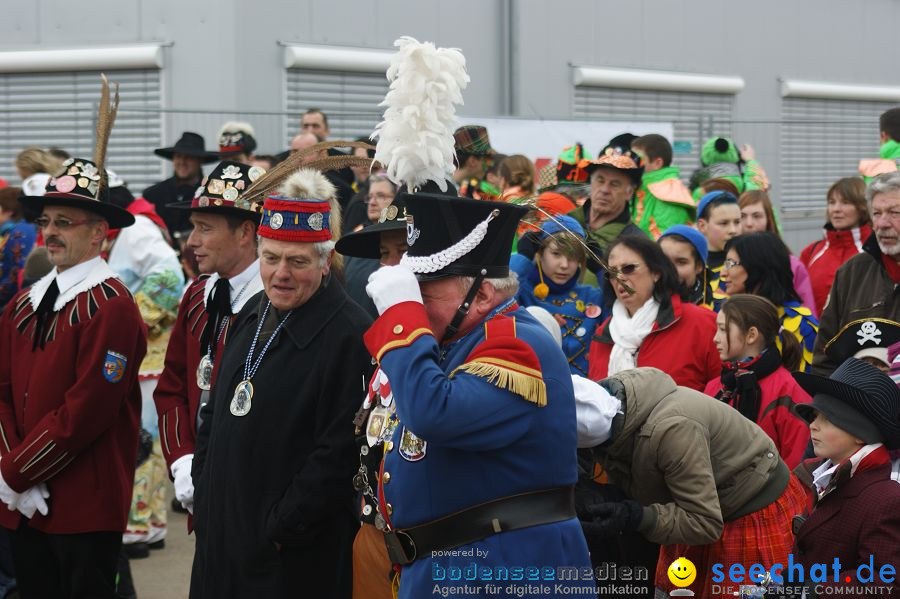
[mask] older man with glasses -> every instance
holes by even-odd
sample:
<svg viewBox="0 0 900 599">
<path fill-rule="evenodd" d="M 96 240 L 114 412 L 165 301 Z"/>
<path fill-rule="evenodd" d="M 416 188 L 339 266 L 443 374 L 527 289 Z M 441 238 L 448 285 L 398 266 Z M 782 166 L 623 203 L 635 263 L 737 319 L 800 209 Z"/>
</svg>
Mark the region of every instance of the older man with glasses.
<svg viewBox="0 0 900 599">
<path fill-rule="evenodd" d="M 130 226 L 136 221 L 129 212 L 99 198 L 107 195 L 105 170 L 93 162 L 75 158 L 63 163 L 63 171 L 48 181 L 45 195 L 23 197 L 25 208 L 42 214 L 35 222 L 41 227 L 53 271 L 13 298 L 0 319 L 0 496 L 10 510 L 0 510 L 0 525 L 10 530 L 17 582 L 22 596 L 47 597 L 115 597 L 116 564 L 131 500 L 141 402 L 137 371 L 146 351 L 146 331 L 132 293 L 99 255 L 109 230 Z"/>
<path fill-rule="evenodd" d="M 818 335 L 815 346 L 812 373 L 828 376 L 838 365 L 825 351 L 829 344 L 849 323 L 863 319 L 898 321 L 900 317 L 900 300 L 898 296 L 900 281 L 900 173 L 894 172 L 877 176 L 869 183 L 866 193 L 873 233 L 863 245 L 863 252 L 853 257 L 838 269 L 829 295 L 821 315 Z"/>
</svg>

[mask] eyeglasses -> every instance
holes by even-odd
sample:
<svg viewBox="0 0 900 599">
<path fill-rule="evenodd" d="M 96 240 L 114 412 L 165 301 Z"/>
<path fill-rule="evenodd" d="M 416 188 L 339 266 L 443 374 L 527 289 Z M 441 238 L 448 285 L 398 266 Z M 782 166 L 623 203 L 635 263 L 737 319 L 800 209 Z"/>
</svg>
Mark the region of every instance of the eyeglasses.
<svg viewBox="0 0 900 599">
<path fill-rule="evenodd" d="M 66 230 L 74 226 L 100 222 L 96 219 L 71 220 L 66 218 L 57 218 L 52 220 L 48 217 L 43 216 L 35 219 L 34 223 L 40 228 L 43 229 L 49 228 L 51 222 L 57 230 Z"/>
<path fill-rule="evenodd" d="M 627 264 L 622 266 L 617 269 L 612 269 L 616 271 L 614 275 L 609 272 L 610 271 L 605 271 L 603 276 L 608 280 L 614 277 L 627 277 L 633 274 L 636 270 L 642 266 L 641 264 Z"/>
<path fill-rule="evenodd" d="M 739 266 L 741 266 L 741 262 L 733 260 L 734 259 L 726 259 L 723 263 L 722 269 L 725 270 L 729 270 L 734 267 Z"/>
</svg>

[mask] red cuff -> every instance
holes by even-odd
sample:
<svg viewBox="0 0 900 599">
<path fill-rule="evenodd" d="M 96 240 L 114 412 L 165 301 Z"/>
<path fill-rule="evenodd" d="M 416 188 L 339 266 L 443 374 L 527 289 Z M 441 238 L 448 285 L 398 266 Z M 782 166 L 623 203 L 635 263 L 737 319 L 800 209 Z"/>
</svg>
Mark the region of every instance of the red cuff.
<svg viewBox="0 0 900 599">
<path fill-rule="evenodd" d="M 413 301 L 408 301 L 394 305 L 382 314 L 373 324 L 364 335 L 364 342 L 369 352 L 379 363 L 385 353 L 393 349 L 409 346 L 417 339 L 423 335 L 433 335 L 423 304 Z"/>
</svg>

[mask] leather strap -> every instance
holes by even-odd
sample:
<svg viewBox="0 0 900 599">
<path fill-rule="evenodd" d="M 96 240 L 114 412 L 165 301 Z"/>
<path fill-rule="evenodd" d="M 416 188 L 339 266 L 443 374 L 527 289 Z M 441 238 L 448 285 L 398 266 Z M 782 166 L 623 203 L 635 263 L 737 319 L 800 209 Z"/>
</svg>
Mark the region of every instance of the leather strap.
<svg viewBox="0 0 900 599">
<path fill-rule="evenodd" d="M 406 529 L 385 532 L 385 541 L 392 564 L 406 565 L 421 557 L 429 556 L 434 551 L 446 551 L 481 540 L 495 534 L 576 518 L 574 499 L 574 485 L 524 493 L 502 498 L 471 507 L 425 524 Z"/>
</svg>

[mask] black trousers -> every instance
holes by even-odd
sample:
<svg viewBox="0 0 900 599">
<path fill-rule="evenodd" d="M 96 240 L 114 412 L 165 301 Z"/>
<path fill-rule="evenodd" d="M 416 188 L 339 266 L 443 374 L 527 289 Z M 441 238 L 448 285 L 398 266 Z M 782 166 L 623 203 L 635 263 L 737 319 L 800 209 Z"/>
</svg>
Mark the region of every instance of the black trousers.
<svg viewBox="0 0 900 599">
<path fill-rule="evenodd" d="M 30 528 L 24 519 L 18 530 L 10 533 L 13 559 L 19 594 L 22 599 L 115 599 L 117 563 L 123 534 L 116 532 L 96 532 L 72 534 L 49 534 Z"/>
</svg>

